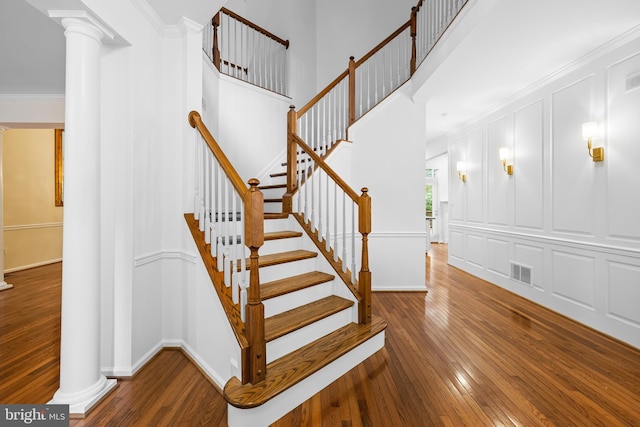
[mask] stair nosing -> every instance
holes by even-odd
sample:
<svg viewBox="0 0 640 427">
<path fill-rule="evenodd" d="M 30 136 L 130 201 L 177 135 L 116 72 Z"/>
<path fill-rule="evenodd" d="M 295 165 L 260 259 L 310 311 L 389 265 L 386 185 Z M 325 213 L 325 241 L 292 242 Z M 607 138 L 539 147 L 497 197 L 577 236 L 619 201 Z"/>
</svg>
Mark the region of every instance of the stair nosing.
<svg viewBox="0 0 640 427">
<path fill-rule="evenodd" d="M 303 328 L 316 322 L 353 306 L 355 302 L 333 295 L 320 299 L 313 302 L 284 312 L 265 319 L 265 341 L 269 342 L 279 338 L 287 334 Z M 300 322 L 295 322 L 289 321 L 283 322 L 288 326 L 272 332 L 273 323 L 282 319 L 297 319 L 301 317 L 305 319 Z M 326 306 L 322 313 L 311 316 L 303 316 L 300 314 L 310 311 L 308 310 L 319 306 Z"/>
<path fill-rule="evenodd" d="M 318 256 L 317 252 L 299 249 L 297 250 L 280 252 L 272 254 L 261 255 L 258 260 L 259 268 L 272 266 L 292 262 L 314 258 Z M 247 270 L 250 270 L 250 258 L 246 258 L 245 262 Z M 241 265 L 240 260 L 237 260 L 237 271 L 241 272 Z"/>
<path fill-rule="evenodd" d="M 285 230 L 286 231 L 264 232 L 264 240 L 267 241 L 279 240 L 283 239 L 301 237 L 303 233 L 301 232 Z"/>
<path fill-rule="evenodd" d="M 233 406 L 244 409 L 254 408 L 267 402 L 315 373 L 385 330 L 387 326 L 386 321 L 376 315 L 372 315 L 372 321 L 368 324 L 349 324 L 268 364 L 265 380 L 255 385 L 249 383 L 243 385 L 236 377 L 232 377 L 225 385 L 223 392 L 226 401 Z M 309 364 L 309 357 L 303 357 L 326 341 L 336 340 L 332 345 L 323 346 L 314 360 L 321 360 L 321 363 Z M 294 362 L 302 360 L 306 366 L 302 368 Z M 360 330 L 366 328 L 370 329 L 366 334 Z"/>
<path fill-rule="evenodd" d="M 304 289 L 334 280 L 336 276 L 330 274 L 318 271 L 313 271 L 277 280 L 264 283 L 260 285 L 261 293 L 261 300 L 266 300 Z M 277 288 L 286 283 L 291 282 L 294 284 L 289 287 L 283 288 L 278 291 L 270 291 L 270 288 L 275 287 Z"/>
</svg>

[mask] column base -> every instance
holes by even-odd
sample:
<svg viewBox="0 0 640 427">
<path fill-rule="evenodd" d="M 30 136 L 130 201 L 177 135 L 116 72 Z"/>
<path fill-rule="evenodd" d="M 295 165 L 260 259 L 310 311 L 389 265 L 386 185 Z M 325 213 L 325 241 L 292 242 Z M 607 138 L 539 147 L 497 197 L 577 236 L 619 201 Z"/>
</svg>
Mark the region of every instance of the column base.
<svg viewBox="0 0 640 427">
<path fill-rule="evenodd" d="M 69 405 L 69 413 L 72 418 L 82 418 L 98 403 L 110 392 L 118 385 L 116 379 L 111 379 L 101 376 L 98 382 L 94 385 L 82 391 L 73 393 L 64 393 L 59 389 L 54 395 L 53 399 L 47 403 L 52 404 L 65 404 Z"/>
<path fill-rule="evenodd" d="M 11 285 L 3 281 L 4 282 L 0 282 L 0 291 L 13 288 L 13 285 Z"/>
</svg>

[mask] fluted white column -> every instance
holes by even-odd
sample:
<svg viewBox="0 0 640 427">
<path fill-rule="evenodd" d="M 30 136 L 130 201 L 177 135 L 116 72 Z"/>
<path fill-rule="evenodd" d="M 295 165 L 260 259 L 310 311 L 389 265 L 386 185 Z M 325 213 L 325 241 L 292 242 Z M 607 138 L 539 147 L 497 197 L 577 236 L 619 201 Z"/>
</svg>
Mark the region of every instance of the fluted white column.
<svg viewBox="0 0 640 427">
<path fill-rule="evenodd" d="M 99 116 L 100 96 L 100 54 L 103 32 L 89 20 L 78 18 L 63 18 L 61 22 L 65 29 L 66 45 L 65 141 L 64 152 L 65 170 L 62 287 L 60 386 L 51 403 L 70 405 L 70 414 L 84 414 L 98 401 L 115 386 L 116 381 L 107 379 L 101 374 L 100 365 L 100 130 Z"/>
<path fill-rule="evenodd" d="M 3 158 L 2 154 L 3 146 L 3 134 L 6 128 L 0 127 L 0 228 L 0 291 L 12 288 L 13 286 L 7 283 L 4 278 L 4 233 L 3 229 L 4 225 L 3 214 L 3 171 L 2 166 Z"/>
</svg>

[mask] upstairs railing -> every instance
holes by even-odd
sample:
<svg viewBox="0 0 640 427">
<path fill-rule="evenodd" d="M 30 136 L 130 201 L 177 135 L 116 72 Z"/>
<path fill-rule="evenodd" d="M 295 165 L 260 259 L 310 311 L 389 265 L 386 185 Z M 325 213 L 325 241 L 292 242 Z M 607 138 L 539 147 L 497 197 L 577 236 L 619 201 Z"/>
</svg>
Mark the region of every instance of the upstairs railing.
<svg viewBox="0 0 640 427">
<path fill-rule="evenodd" d="M 266 372 L 265 354 L 266 348 L 264 329 L 264 308 L 260 298 L 260 288 L 258 268 L 258 251 L 264 242 L 264 221 L 263 194 L 258 190 L 259 180 L 249 179 L 248 186 L 244 183 L 204 124 L 199 114 L 193 110 L 189 115 L 189 124 L 195 128 L 195 185 L 194 214 L 214 262 L 214 268 L 218 274 L 212 278 L 225 310 L 234 320 L 232 326 L 241 341 L 246 342 L 247 346 L 243 351 L 242 381 L 254 383 L 263 380 Z M 247 266 L 245 246 L 249 253 L 249 262 Z"/>
<path fill-rule="evenodd" d="M 203 32 L 203 48 L 215 66 L 220 72 L 283 95 L 289 95 L 289 89 L 288 54 L 289 40 L 284 40 L 255 24 L 223 7 L 212 19 L 210 25 L 206 26 Z"/>
<path fill-rule="evenodd" d="M 343 72 L 314 98 L 296 113 L 298 136 L 320 154 L 324 155 L 336 142 L 347 139 L 347 128 L 409 79 L 468 0 L 421 0 L 411 9 L 410 19 L 358 61 L 351 57 L 347 69 Z"/>
<path fill-rule="evenodd" d="M 410 19 L 358 61 L 351 57 L 347 69 L 308 103 L 298 111 L 292 106 L 288 114 L 287 171 L 287 191 L 283 199 L 283 211 L 294 215 L 314 237 L 318 246 L 325 254 L 342 278 L 359 300 L 359 322 L 364 323 L 370 322 L 371 276 L 368 265 L 368 235 L 371 230 L 371 200 L 365 187 L 360 195 L 350 188 L 325 162 L 324 158 L 337 142 L 348 139 L 347 128 L 408 80 L 468 0 L 421 0 L 411 11 Z"/>
</svg>

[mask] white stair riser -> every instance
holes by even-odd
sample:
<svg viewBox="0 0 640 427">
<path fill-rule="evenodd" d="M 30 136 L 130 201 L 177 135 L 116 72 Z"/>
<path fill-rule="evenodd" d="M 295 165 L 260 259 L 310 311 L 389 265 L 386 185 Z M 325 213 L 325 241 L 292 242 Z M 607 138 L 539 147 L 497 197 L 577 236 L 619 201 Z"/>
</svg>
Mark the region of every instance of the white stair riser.
<svg viewBox="0 0 640 427">
<path fill-rule="evenodd" d="M 264 283 L 281 279 L 309 272 L 315 270 L 315 258 L 306 259 L 297 261 L 284 263 L 266 267 L 262 267 L 259 269 L 260 283 Z"/>
<path fill-rule="evenodd" d="M 272 240 L 265 240 L 264 244 L 259 250 L 259 255 L 263 255 L 276 253 L 288 251 L 302 248 L 302 237 L 296 237 L 294 238 L 288 238 Z"/>
<path fill-rule="evenodd" d="M 346 325 L 352 322 L 352 312 L 353 306 L 320 320 L 268 343 L 266 352 L 268 364 L 279 358 Z"/>
<path fill-rule="evenodd" d="M 350 370 L 382 348 L 385 340 L 385 335 L 383 331 L 322 369 L 260 406 L 248 409 L 240 409 L 228 404 L 227 421 L 229 427 L 243 427 L 247 426 L 258 427 L 267 427 L 307 400 Z"/>
<path fill-rule="evenodd" d="M 263 301 L 265 312 L 265 317 L 270 317 L 275 315 L 295 308 L 332 295 L 333 285 L 332 281 L 319 284 L 303 289 L 283 295 L 265 300 Z"/>
<path fill-rule="evenodd" d="M 273 219 L 269 219 L 264 221 L 264 232 L 270 232 L 287 230 L 291 230 L 291 223 L 292 219 L 288 218 Z"/>
<path fill-rule="evenodd" d="M 267 189 L 261 190 L 263 194 L 264 199 L 275 198 L 281 198 L 286 191 L 286 188 L 270 188 L 272 189 Z"/>
<path fill-rule="evenodd" d="M 265 202 L 264 205 L 264 212 L 271 213 L 278 213 L 282 212 L 282 203 L 280 202 L 273 202 L 269 203 Z"/>
</svg>

